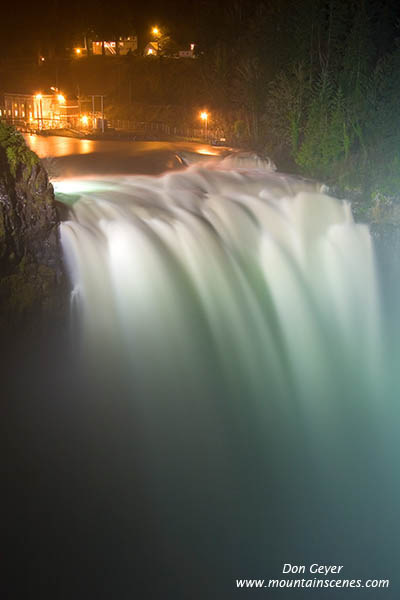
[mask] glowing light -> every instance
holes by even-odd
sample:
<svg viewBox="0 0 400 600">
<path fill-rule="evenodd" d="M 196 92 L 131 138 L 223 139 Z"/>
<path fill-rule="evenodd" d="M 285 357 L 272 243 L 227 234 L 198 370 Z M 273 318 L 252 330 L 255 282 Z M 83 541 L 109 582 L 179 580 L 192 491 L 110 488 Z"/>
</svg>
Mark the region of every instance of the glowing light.
<svg viewBox="0 0 400 600">
<path fill-rule="evenodd" d="M 90 178 L 85 179 L 83 178 L 77 179 L 72 178 L 68 179 L 61 179 L 53 182 L 54 188 L 56 193 L 69 194 L 74 194 L 86 192 L 94 192 L 100 190 L 107 190 L 114 189 L 114 184 L 110 185 L 110 184 L 94 181 Z M 79 140 L 87 144 L 93 144 L 92 140 Z M 79 146 L 82 147 L 81 142 Z"/>
<path fill-rule="evenodd" d="M 147 55 L 151 55 L 154 54 L 154 50 L 151 48 L 149 48 L 147 52 Z"/>
<path fill-rule="evenodd" d="M 219 153 L 215 151 L 212 151 L 207 148 L 199 148 L 197 151 L 197 153 L 205 156 L 219 156 Z"/>
<path fill-rule="evenodd" d="M 196 44 L 192 43 L 190 45 L 190 49 L 193 53 L 195 46 L 195 45 Z"/>
<path fill-rule="evenodd" d="M 35 98 L 40 101 L 41 99 L 42 101 L 42 95 L 43 94 L 40 93 L 36 94 Z"/>
<path fill-rule="evenodd" d="M 44 59 L 46 58 L 42 57 L 39 59 L 43 62 L 46 60 Z"/>
<path fill-rule="evenodd" d="M 158 27 L 156 26 L 155 25 L 152 29 L 152 31 L 153 35 L 157 36 L 160 35 L 160 31 Z"/>
<path fill-rule="evenodd" d="M 200 118 L 204 121 L 207 121 L 209 115 L 208 114 L 206 111 L 202 111 L 200 114 Z"/>
<path fill-rule="evenodd" d="M 87 115 L 83 115 L 81 118 L 81 120 L 82 124 L 87 125 L 89 121 L 89 119 Z"/>
<path fill-rule="evenodd" d="M 76 54 L 80 55 L 81 53 L 81 49 L 80 48 L 76 48 L 75 51 Z"/>
<path fill-rule="evenodd" d="M 60 104 L 64 104 L 66 100 L 65 99 L 65 98 L 62 94 L 58 94 L 57 97 Z"/>
<path fill-rule="evenodd" d="M 89 140 L 80 140 L 80 153 L 83 154 L 87 154 L 92 152 L 93 150 L 93 145 L 94 145 L 93 141 Z"/>
</svg>

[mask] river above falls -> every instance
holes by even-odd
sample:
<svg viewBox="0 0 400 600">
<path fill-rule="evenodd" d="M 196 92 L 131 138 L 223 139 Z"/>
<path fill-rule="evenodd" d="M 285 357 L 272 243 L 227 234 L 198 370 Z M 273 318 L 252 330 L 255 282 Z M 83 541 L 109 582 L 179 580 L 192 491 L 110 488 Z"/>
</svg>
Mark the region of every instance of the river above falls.
<svg viewBox="0 0 400 600">
<path fill-rule="evenodd" d="M 214 147 L 204 143 L 182 142 L 148 141 L 108 141 L 81 139 L 58 136 L 43 136 L 25 134 L 25 138 L 29 146 L 40 158 L 44 159 L 51 178 L 68 177 L 93 174 L 143 174 L 156 175 L 168 170 L 179 168 L 182 164 L 176 154 L 187 153 L 201 157 L 218 157 L 230 151 L 226 148 Z"/>
</svg>

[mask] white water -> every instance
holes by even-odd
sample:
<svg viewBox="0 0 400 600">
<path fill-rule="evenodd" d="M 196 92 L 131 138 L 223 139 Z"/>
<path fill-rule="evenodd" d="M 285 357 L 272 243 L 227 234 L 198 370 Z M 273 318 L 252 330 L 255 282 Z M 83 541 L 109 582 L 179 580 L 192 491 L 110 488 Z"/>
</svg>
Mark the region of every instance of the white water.
<svg viewBox="0 0 400 600">
<path fill-rule="evenodd" d="M 79 201 L 73 205 L 73 219 L 62 224 L 62 240 L 72 280 L 74 312 L 78 311 L 85 355 L 132 371 L 150 393 L 154 383 L 176 386 L 176 377 L 201 385 L 209 381 L 210 361 L 218 378 L 227 391 L 240 390 L 290 401 L 291 395 L 302 396 L 308 402 L 319 401 L 336 386 L 355 375 L 362 378 L 368 390 L 375 384 L 380 355 L 380 319 L 372 243 L 367 227 L 353 223 L 350 206 L 321 193 L 316 184 L 274 173 L 267 165 L 256 163 L 234 165 L 226 160 L 208 167 L 197 166 L 156 178 L 134 176 L 102 179 L 66 180 L 57 184 L 57 192 L 79 194 Z"/>
<path fill-rule="evenodd" d="M 150 522 L 157 532 L 157 557 L 172 578 L 154 577 L 174 597 L 192 597 L 187 585 L 178 593 L 181 578 L 199 583 L 196 598 L 209 597 L 211 587 L 219 598 L 230 598 L 234 577 L 278 577 L 284 561 L 299 564 L 346 564 L 346 577 L 387 577 L 394 569 L 394 546 L 399 526 L 392 518 L 399 493 L 396 471 L 398 412 L 385 395 L 387 384 L 382 320 L 373 246 L 368 227 L 353 222 L 350 206 L 323 194 L 318 185 L 274 172 L 267 163 L 229 160 L 191 167 L 159 177 L 128 176 L 63 180 L 57 184 L 57 192 L 74 201 L 71 220 L 62 224 L 62 240 L 73 288 L 71 301 L 73 340 L 89 382 L 84 402 L 93 413 L 96 431 L 111 431 L 112 444 L 101 441 L 109 434 L 99 433 L 94 454 L 96 461 L 105 461 L 119 495 L 111 491 L 106 502 L 113 506 L 119 541 L 140 517 L 126 507 L 139 488 L 149 495 Z M 138 542 L 133 534 L 126 549 L 130 558 L 140 556 L 150 533 Z"/>
</svg>

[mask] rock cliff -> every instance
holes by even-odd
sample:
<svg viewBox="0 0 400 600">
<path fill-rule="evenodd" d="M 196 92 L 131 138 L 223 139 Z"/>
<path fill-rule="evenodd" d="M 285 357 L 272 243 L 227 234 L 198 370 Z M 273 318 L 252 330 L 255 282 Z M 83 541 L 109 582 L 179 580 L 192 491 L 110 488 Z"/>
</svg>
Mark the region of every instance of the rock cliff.
<svg viewBox="0 0 400 600">
<path fill-rule="evenodd" d="M 66 284 L 62 262 L 58 231 L 58 218 L 54 198 L 54 193 L 46 172 L 35 154 L 28 149 L 22 136 L 12 128 L 0 123 L 0 320 L 0 332 L 21 329 L 33 331 L 39 329 L 49 320 L 60 319 L 65 309 L 66 295 Z"/>
</svg>

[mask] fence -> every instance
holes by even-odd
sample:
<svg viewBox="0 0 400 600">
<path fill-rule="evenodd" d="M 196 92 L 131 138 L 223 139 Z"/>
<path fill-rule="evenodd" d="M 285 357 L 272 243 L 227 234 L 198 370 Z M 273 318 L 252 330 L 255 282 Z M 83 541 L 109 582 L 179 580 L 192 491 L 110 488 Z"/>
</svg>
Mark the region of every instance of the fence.
<svg viewBox="0 0 400 600">
<path fill-rule="evenodd" d="M 156 138 L 165 137 L 177 137 L 195 139 L 205 139 L 210 140 L 219 139 L 225 135 L 221 129 L 205 128 L 175 127 L 163 122 L 144 122 L 125 120 L 106 120 L 109 127 L 122 132 L 128 132 L 139 135 L 143 135 Z M 54 126 L 54 122 L 47 119 L 32 122 L 26 121 L 23 119 L 7 117 L 4 116 L 1 120 L 14 125 L 18 128 L 24 131 L 29 131 L 41 129 L 51 130 Z M 79 128 L 79 125 L 64 120 L 58 123 L 57 129 L 62 128 L 67 129 L 72 127 Z"/>
<path fill-rule="evenodd" d="M 213 129 L 181 127 L 172 126 L 166 123 L 160 122 L 144 122 L 125 120 L 108 120 L 109 126 L 118 130 L 128 131 L 151 135 L 157 135 L 183 137 L 192 138 L 204 138 L 213 139 L 223 136 L 223 132 Z"/>
</svg>

